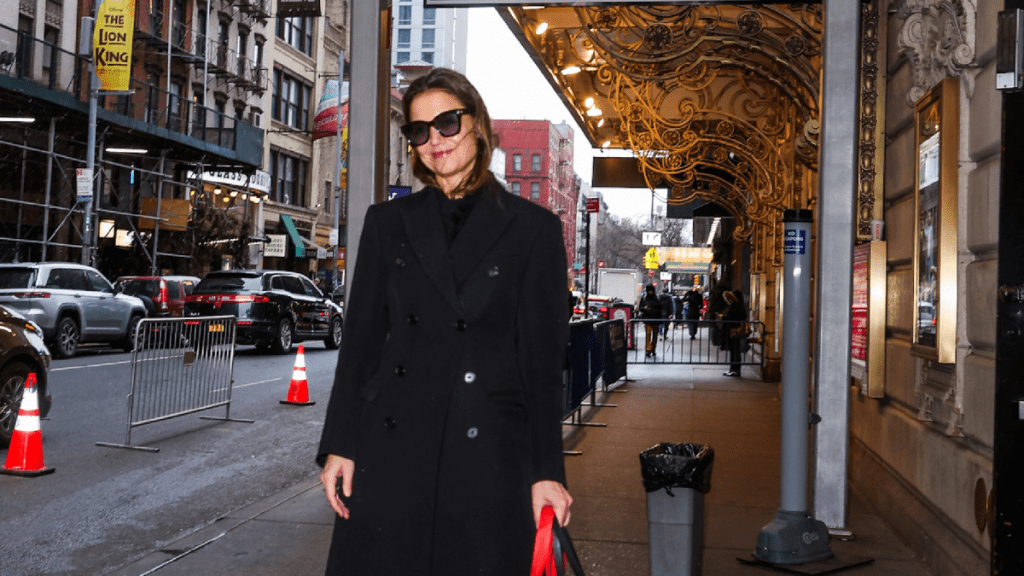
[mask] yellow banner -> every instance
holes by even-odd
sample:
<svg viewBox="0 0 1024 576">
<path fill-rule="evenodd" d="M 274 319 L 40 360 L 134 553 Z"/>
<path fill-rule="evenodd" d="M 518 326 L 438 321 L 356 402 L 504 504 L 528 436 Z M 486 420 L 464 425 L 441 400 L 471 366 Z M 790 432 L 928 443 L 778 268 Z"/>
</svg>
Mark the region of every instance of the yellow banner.
<svg viewBox="0 0 1024 576">
<path fill-rule="evenodd" d="M 130 89 L 131 69 L 131 58 L 135 13 L 135 0 L 99 0 L 93 40 L 93 56 L 97 75 L 101 83 L 100 90 L 109 91 L 126 91 Z"/>
</svg>

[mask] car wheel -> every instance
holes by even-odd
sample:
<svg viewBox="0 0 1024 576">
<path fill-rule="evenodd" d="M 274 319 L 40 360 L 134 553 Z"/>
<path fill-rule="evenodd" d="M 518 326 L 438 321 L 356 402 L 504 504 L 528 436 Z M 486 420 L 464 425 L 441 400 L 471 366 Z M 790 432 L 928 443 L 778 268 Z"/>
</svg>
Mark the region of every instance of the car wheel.
<svg viewBox="0 0 1024 576">
<path fill-rule="evenodd" d="M 325 346 L 329 349 L 338 349 L 341 343 L 343 330 L 343 323 L 341 318 L 335 315 L 330 322 L 330 332 L 327 338 L 324 339 Z"/>
<path fill-rule="evenodd" d="M 129 321 L 127 331 L 123 340 L 122 347 L 125 352 L 131 352 L 135 349 L 137 342 L 137 328 L 142 318 L 134 314 Z"/>
<path fill-rule="evenodd" d="M 24 391 L 24 385 L 30 370 L 29 366 L 20 362 L 14 362 L 4 367 L 0 372 L 0 446 L 8 446 L 11 440 Z"/>
<path fill-rule="evenodd" d="M 66 316 L 60 319 L 58 323 L 54 340 L 51 350 L 53 356 L 59 358 L 70 358 L 75 355 L 80 339 L 80 333 L 78 325 L 73 318 Z"/>
<path fill-rule="evenodd" d="M 271 345 L 275 354 L 285 354 L 291 351 L 293 340 L 293 331 L 291 323 L 287 318 L 282 318 L 279 322 L 277 333 L 274 338 Z"/>
</svg>

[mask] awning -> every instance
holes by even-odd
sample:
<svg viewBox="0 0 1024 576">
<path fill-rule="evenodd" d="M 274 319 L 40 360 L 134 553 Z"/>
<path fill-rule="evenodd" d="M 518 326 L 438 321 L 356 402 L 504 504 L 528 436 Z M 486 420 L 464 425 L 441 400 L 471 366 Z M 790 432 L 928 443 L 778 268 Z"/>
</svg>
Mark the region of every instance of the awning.
<svg viewBox="0 0 1024 576">
<path fill-rule="evenodd" d="M 305 244 L 304 239 L 300 236 L 292 219 L 290 216 L 282 214 L 280 217 L 282 222 L 284 224 L 295 250 L 294 255 L 299 258 L 305 257 Z"/>
</svg>

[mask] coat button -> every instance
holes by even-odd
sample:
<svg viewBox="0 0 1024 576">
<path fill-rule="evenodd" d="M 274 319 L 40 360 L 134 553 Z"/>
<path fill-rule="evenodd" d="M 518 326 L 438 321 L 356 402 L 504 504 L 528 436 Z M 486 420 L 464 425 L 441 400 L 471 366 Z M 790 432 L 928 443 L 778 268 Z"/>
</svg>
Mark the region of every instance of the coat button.
<svg viewBox="0 0 1024 576">
<path fill-rule="evenodd" d="M 478 433 L 478 428 L 474 427 L 471 427 L 467 432 L 467 436 L 472 439 L 477 437 L 479 432 Z"/>
<path fill-rule="evenodd" d="M 395 374 L 398 376 L 404 376 L 404 375 L 406 371 L 404 367 L 399 365 L 395 367 Z"/>
<path fill-rule="evenodd" d="M 456 329 L 461 332 L 461 331 L 465 331 L 466 327 L 466 324 L 464 320 L 460 319 L 459 319 L 456 324 Z"/>
<path fill-rule="evenodd" d="M 471 371 L 464 374 L 464 382 L 472 384 L 475 380 L 476 376 L 474 372 Z"/>
<path fill-rule="evenodd" d="M 499 268 L 496 266 L 488 270 L 488 275 L 491 277 L 495 277 L 499 275 Z"/>
<path fill-rule="evenodd" d="M 418 320 L 417 316 L 414 314 L 410 314 L 407 320 L 410 325 L 416 324 Z"/>
<path fill-rule="evenodd" d="M 396 265 L 400 267 L 404 267 L 405 266 L 405 262 L 404 259 L 400 258 L 397 258 L 396 261 Z"/>
<path fill-rule="evenodd" d="M 395 420 L 391 417 L 386 417 L 384 420 L 384 424 L 386 428 L 390 429 L 394 429 L 396 424 Z"/>
</svg>

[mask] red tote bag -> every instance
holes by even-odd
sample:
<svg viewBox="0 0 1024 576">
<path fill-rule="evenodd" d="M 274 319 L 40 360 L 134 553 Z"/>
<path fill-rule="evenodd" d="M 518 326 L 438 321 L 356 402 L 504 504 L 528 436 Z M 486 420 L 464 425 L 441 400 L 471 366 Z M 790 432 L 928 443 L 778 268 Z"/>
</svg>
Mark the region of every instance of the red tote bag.
<svg viewBox="0 0 1024 576">
<path fill-rule="evenodd" d="M 559 525 L 555 517 L 552 507 L 548 506 L 542 510 L 539 524 L 535 539 L 531 576 L 565 576 L 565 563 L 568 562 L 576 576 L 584 576 L 580 562 L 567 531 Z"/>
</svg>

